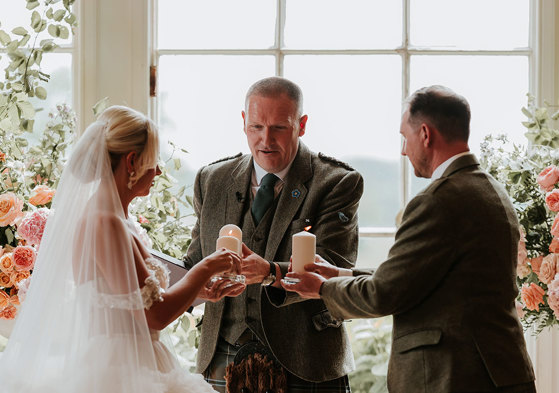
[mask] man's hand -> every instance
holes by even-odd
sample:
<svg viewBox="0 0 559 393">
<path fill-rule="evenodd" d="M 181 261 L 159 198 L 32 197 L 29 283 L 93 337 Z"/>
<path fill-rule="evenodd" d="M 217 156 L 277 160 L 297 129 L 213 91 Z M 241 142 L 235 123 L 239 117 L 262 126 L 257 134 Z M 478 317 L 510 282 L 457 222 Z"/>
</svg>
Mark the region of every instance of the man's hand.
<svg viewBox="0 0 559 393">
<path fill-rule="evenodd" d="M 220 300 L 224 297 L 235 297 L 239 295 L 243 292 L 246 287 L 244 284 L 227 279 L 220 279 L 212 283 L 210 282 L 200 290 L 197 297 L 207 301 L 216 302 Z"/>
<path fill-rule="evenodd" d="M 241 269 L 240 274 L 245 276 L 247 285 L 251 284 L 260 283 L 269 275 L 270 271 L 270 265 L 265 259 L 261 257 L 257 254 L 252 251 L 243 243 L 242 246 L 242 251 L 243 257 L 241 263 Z"/>
<path fill-rule="evenodd" d="M 305 271 L 309 272 L 313 272 L 318 274 L 327 279 L 334 277 L 338 277 L 340 270 L 342 269 L 330 263 L 323 259 L 320 255 L 316 254 L 315 257 L 315 262 L 312 264 L 308 264 L 304 266 Z"/>
<path fill-rule="evenodd" d="M 302 298 L 319 299 L 320 297 L 320 290 L 323 283 L 327 279 L 316 273 L 306 273 L 298 274 L 300 273 L 289 272 L 286 277 L 289 278 L 296 278 L 300 280 L 298 283 L 293 284 L 287 283 L 284 278 L 281 280 L 281 284 L 284 289 L 288 291 L 292 291 L 298 293 Z"/>
</svg>

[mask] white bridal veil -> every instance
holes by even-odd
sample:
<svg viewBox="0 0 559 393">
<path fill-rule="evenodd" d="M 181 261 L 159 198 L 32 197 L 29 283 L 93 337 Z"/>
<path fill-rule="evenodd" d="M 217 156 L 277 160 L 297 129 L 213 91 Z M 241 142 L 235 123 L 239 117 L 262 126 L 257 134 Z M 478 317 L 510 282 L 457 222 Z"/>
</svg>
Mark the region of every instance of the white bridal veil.
<svg viewBox="0 0 559 393">
<path fill-rule="evenodd" d="M 1 391 L 10 393 L 57 392 L 118 393 L 122 392 L 141 393 L 208 390 L 203 380 L 190 381 L 191 388 L 171 388 L 170 377 L 178 384 L 187 382 L 173 370 L 158 371 L 158 359 L 151 336 L 158 333 L 148 330 L 134 259 L 137 246 L 129 228 L 116 188 L 105 143 L 105 123 L 95 122 L 88 128 L 75 147 L 60 181 L 43 237 L 28 292 L 7 347 L 1 358 L 0 373 Z"/>
</svg>

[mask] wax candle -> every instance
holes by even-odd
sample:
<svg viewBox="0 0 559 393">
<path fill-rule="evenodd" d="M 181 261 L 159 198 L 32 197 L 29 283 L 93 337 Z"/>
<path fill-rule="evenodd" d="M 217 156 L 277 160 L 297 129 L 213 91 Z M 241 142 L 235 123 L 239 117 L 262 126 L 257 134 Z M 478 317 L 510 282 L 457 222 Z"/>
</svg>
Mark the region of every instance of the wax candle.
<svg viewBox="0 0 559 393">
<path fill-rule="evenodd" d="M 308 264 L 312 264 L 315 260 L 316 248 L 316 236 L 313 234 L 306 231 L 303 231 L 292 235 L 292 270 L 297 273 L 305 273 L 304 266 Z"/>
<path fill-rule="evenodd" d="M 239 241 L 239 245 L 238 250 L 232 250 L 238 252 L 239 255 L 242 255 L 242 230 L 236 225 L 232 224 L 228 224 L 226 225 L 225 225 L 221 228 L 219 233 L 219 237 L 227 236 L 231 236 L 237 238 Z"/>
<path fill-rule="evenodd" d="M 237 238 L 233 236 L 221 236 L 217 239 L 216 244 L 216 250 L 218 250 L 222 248 L 238 253 L 241 248 L 241 244 L 238 238 Z"/>
</svg>

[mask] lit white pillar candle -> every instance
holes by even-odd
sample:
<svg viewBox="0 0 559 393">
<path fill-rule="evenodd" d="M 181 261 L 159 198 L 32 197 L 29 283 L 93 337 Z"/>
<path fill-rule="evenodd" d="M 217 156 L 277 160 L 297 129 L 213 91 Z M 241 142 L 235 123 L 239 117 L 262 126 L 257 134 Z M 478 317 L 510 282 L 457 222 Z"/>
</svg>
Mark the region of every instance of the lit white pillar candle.
<svg viewBox="0 0 559 393">
<path fill-rule="evenodd" d="M 242 230 L 236 225 L 232 224 L 229 224 L 225 225 L 221 228 L 219 233 L 219 237 L 227 236 L 231 236 L 237 238 L 239 241 L 239 246 L 237 251 L 239 255 L 242 255 Z"/>
<path fill-rule="evenodd" d="M 308 264 L 312 264 L 315 260 L 316 248 L 316 236 L 313 234 L 306 231 L 303 231 L 292 235 L 292 271 L 298 273 L 305 273 L 304 266 Z"/>
<path fill-rule="evenodd" d="M 241 248 L 241 244 L 238 238 L 237 238 L 233 236 L 221 236 L 217 239 L 216 244 L 216 250 L 218 250 L 222 248 L 238 253 Z"/>
</svg>

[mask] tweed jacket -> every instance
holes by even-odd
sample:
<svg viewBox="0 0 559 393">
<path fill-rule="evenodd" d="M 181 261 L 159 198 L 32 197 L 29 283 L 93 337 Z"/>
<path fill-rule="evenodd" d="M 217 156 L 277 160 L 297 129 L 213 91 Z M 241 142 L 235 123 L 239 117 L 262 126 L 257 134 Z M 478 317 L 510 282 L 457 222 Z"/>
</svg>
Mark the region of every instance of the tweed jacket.
<svg viewBox="0 0 559 393">
<path fill-rule="evenodd" d="M 301 231 L 307 226 L 312 226 L 311 232 L 317 236 L 317 252 L 335 265 L 349 268 L 354 265 L 357 255 L 358 236 L 357 213 L 358 203 L 363 191 L 363 180 L 358 172 L 337 160 L 312 152 L 300 142 L 297 154 L 285 179 L 277 204 L 266 245 L 265 260 L 278 262 L 284 276 L 287 272 L 291 253 L 291 238 L 293 234 Z M 344 376 L 355 368 L 349 341 L 343 324 L 332 320 L 322 300 L 303 300 L 296 295 L 273 287 L 262 288 L 259 284 L 252 284 L 246 290 L 258 291 L 260 320 L 267 344 L 279 362 L 290 372 L 307 381 L 322 382 Z M 187 265 L 195 264 L 214 251 L 219 229 L 226 224 L 240 225 L 245 205 L 250 198 L 253 163 L 251 155 L 240 155 L 201 168 L 195 180 L 194 205 L 197 221 L 192 232 L 192 241 L 185 259 Z M 214 303 L 208 302 L 205 306 L 197 364 L 198 371 L 203 372 L 210 363 L 215 351 L 224 309 L 224 300 Z"/>
<path fill-rule="evenodd" d="M 526 349 L 522 329 L 515 310 L 514 300 L 518 292 L 515 279 L 519 226 L 514 209 L 504 188 L 480 168 L 476 157 L 470 154 L 455 160 L 440 178 L 434 181 L 408 204 L 387 260 L 373 274 L 349 278 L 336 278 L 326 281 L 321 289 L 321 296 L 331 313 L 338 318 L 393 316 L 393 339 L 388 375 L 389 392 L 472 392 L 491 391 L 496 387 L 526 383 L 535 379 Z"/>
</svg>

